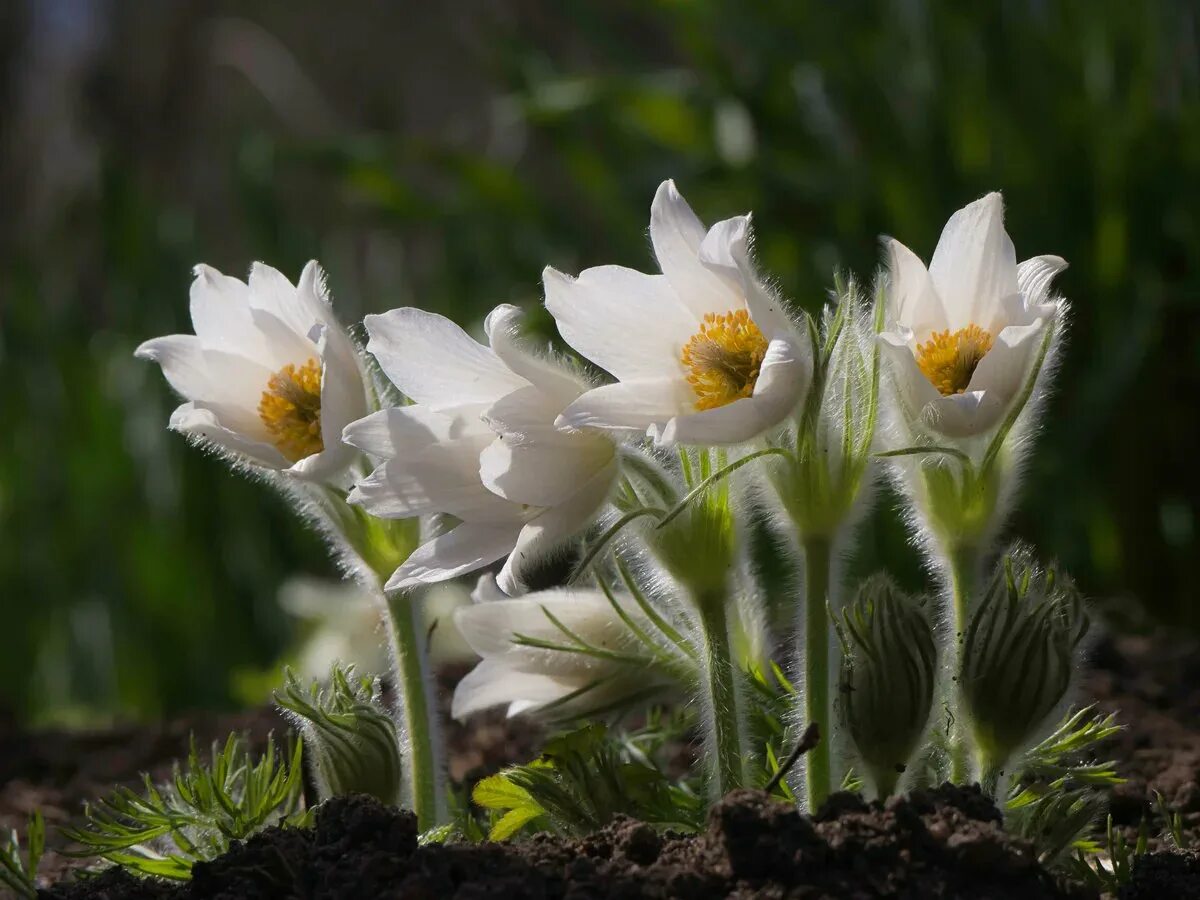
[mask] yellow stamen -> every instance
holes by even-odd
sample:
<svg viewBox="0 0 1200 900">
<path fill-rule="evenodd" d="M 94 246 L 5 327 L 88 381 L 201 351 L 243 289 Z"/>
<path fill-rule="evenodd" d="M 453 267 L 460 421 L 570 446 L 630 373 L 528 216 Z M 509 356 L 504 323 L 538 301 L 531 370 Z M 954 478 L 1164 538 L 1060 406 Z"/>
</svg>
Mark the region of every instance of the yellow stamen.
<svg viewBox="0 0 1200 900">
<path fill-rule="evenodd" d="M 262 394 L 258 409 L 259 416 L 270 434 L 277 449 L 292 463 L 324 450 L 321 432 L 321 363 L 315 356 L 299 367 L 287 364 L 269 379 L 266 390 Z"/>
<path fill-rule="evenodd" d="M 687 379 L 697 396 L 696 409 L 701 410 L 713 409 L 752 395 L 769 342 L 745 309 L 722 314 L 706 314 L 698 332 L 692 336 L 681 352 L 681 361 L 690 370 Z"/>
<path fill-rule="evenodd" d="M 952 333 L 948 330 L 933 333 L 929 340 L 917 346 L 916 357 L 919 368 L 940 393 L 947 396 L 965 392 L 980 361 L 992 347 L 994 339 L 992 335 L 975 324 L 971 324 Z"/>
</svg>

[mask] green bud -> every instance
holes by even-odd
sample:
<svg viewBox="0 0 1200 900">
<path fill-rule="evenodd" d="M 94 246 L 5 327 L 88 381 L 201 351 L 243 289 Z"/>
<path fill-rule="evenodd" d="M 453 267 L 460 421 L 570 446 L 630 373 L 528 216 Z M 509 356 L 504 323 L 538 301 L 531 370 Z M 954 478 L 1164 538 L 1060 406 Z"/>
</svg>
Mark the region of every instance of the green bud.
<svg viewBox="0 0 1200 900">
<path fill-rule="evenodd" d="M 980 756 L 985 786 L 993 790 L 1002 768 L 1014 752 L 1036 738 L 1038 727 L 1055 711 L 1072 683 L 1077 651 L 1090 625 L 1082 600 L 1071 581 L 1050 568 L 1040 567 L 1028 549 L 1017 545 L 1000 562 L 971 619 L 964 641 L 962 660 L 962 692 Z"/>
<path fill-rule="evenodd" d="M 401 750 L 394 721 L 381 703 L 378 679 L 355 676 L 353 665 L 344 669 L 335 664 L 328 687 L 324 688 L 314 681 L 308 689 L 303 688 L 290 670 L 286 671 L 284 688 L 274 694 L 275 703 L 295 721 L 303 737 L 307 758 L 311 760 L 321 800 L 356 793 L 370 795 L 389 805 L 399 805 L 402 786 Z"/>
<path fill-rule="evenodd" d="M 887 576 L 878 575 L 866 581 L 835 623 L 844 652 L 840 687 L 842 715 L 863 764 L 880 797 L 891 794 L 925 732 L 932 704 L 937 674 L 937 644 L 922 602 L 904 595 Z"/>
</svg>

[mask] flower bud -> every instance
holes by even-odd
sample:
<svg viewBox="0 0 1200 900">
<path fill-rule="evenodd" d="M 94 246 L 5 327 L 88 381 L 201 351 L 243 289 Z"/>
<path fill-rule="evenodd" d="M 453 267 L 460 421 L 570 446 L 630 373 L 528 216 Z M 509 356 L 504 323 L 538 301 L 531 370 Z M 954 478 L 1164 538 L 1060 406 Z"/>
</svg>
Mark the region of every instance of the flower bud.
<svg viewBox="0 0 1200 900">
<path fill-rule="evenodd" d="M 937 669 L 937 649 L 931 625 L 922 603 L 902 593 L 887 576 L 878 575 L 866 581 L 835 623 L 844 651 L 840 689 L 842 715 L 863 764 L 880 797 L 891 794 L 926 729 L 933 700 Z"/>
<path fill-rule="evenodd" d="M 275 702 L 294 720 L 303 737 L 306 753 L 312 764 L 320 800 L 356 793 L 370 795 L 389 805 L 398 805 L 403 783 L 400 745 L 394 721 L 381 703 L 378 679 L 355 678 L 353 665 L 344 669 L 336 665 L 332 669 L 330 683 L 324 690 L 315 682 L 306 691 L 290 670 L 285 673 L 285 687 L 274 695 Z"/>
<path fill-rule="evenodd" d="M 1028 548 L 1018 546 L 1003 557 L 969 624 L 963 647 L 961 680 L 963 695 L 978 748 L 985 782 L 994 780 L 1012 754 L 1037 736 L 1037 729 L 1062 701 L 1072 681 L 1076 652 L 1090 625 L 1081 599 L 1072 582 L 1051 568 L 1040 567 Z"/>
</svg>

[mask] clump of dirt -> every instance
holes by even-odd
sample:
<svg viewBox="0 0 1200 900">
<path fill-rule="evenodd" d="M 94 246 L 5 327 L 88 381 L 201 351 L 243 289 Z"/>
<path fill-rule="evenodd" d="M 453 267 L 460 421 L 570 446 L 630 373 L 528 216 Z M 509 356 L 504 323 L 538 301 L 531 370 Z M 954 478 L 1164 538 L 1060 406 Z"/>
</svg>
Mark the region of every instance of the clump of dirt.
<svg viewBox="0 0 1200 900">
<path fill-rule="evenodd" d="M 543 835 L 515 844 L 418 845 L 414 816 L 363 797 L 334 799 L 320 808 L 311 829 L 268 829 L 211 863 L 197 865 L 191 883 L 178 885 L 147 883 L 115 871 L 95 880 L 62 885 L 44 893 L 48 900 L 106 900 L 129 897 L 141 900 L 215 900 L 219 898 L 413 898 L 477 900 L 647 898 L 874 898 L 1062 898 L 1075 896 L 1039 865 L 1030 846 L 1002 830 L 999 813 L 976 788 L 945 787 L 871 805 L 850 794 L 836 794 L 813 820 L 755 790 L 734 792 L 712 809 L 705 832 L 694 836 L 662 835 L 645 824 L 623 818 L 581 841 Z"/>
</svg>

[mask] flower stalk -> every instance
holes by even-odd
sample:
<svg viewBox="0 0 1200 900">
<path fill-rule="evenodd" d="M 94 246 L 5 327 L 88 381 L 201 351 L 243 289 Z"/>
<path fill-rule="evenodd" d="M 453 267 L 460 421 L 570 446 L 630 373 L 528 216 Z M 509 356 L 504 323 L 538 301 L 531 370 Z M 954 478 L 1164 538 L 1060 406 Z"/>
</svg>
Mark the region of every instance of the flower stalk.
<svg viewBox="0 0 1200 900">
<path fill-rule="evenodd" d="M 408 591 L 391 591 L 384 594 L 388 615 L 388 627 L 399 699 L 397 712 L 401 720 L 408 789 L 405 799 L 417 816 L 419 828 L 423 831 L 444 823 L 446 817 L 444 757 L 439 724 L 431 713 L 435 702 L 433 694 L 434 680 L 429 665 L 426 636 L 419 631 L 419 606 Z"/>
<path fill-rule="evenodd" d="M 831 693 L 829 689 L 831 670 L 829 607 L 832 561 L 832 542 L 826 537 L 809 537 L 804 542 L 805 580 L 803 709 L 805 723 L 816 723 L 824 734 L 833 734 Z M 805 783 L 809 811 L 816 811 L 831 792 L 831 765 L 830 740 L 822 740 L 806 754 Z"/>
<path fill-rule="evenodd" d="M 729 606 L 725 592 L 713 592 L 695 600 L 703 633 L 704 651 L 702 662 L 705 693 L 704 702 L 704 729 L 712 762 L 710 769 L 709 792 L 714 800 L 745 784 L 745 755 L 742 744 L 740 708 L 730 635 Z"/>
</svg>

